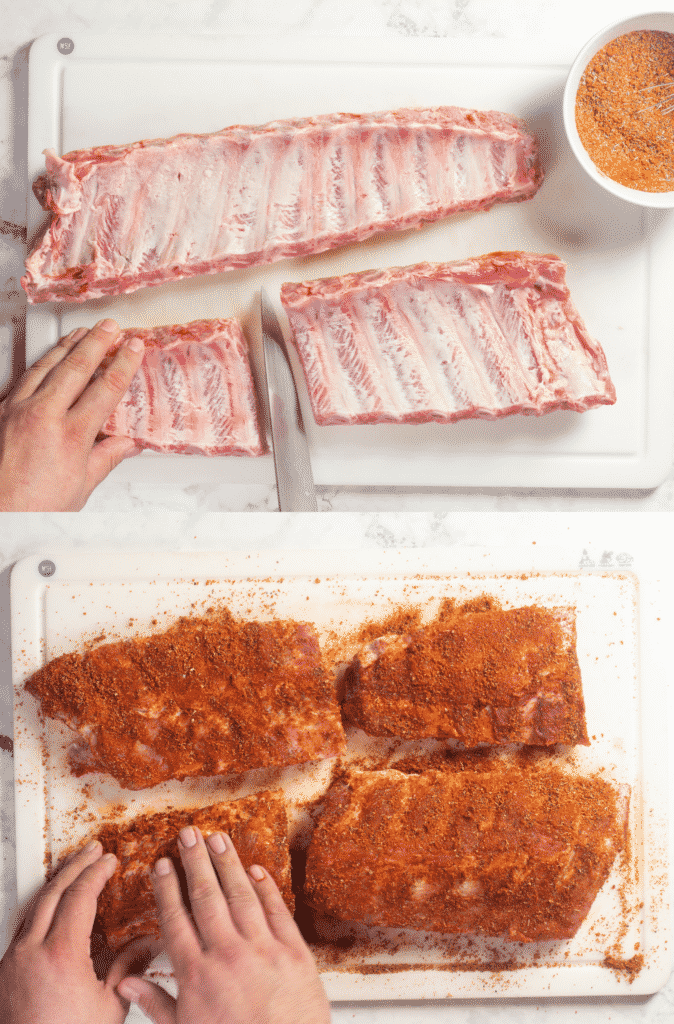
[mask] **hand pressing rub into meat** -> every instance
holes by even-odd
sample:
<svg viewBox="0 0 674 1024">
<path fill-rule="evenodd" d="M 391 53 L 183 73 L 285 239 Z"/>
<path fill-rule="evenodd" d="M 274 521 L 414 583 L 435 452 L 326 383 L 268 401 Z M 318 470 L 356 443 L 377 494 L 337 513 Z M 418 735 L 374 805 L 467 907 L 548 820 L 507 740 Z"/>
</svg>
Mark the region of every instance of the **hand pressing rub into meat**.
<svg viewBox="0 0 674 1024">
<path fill-rule="evenodd" d="M 144 978 L 126 976 L 130 970 L 145 970 L 154 951 L 144 939 L 125 947 L 109 967 L 105 981 L 98 980 L 89 955 L 91 931 L 95 916 L 97 899 L 116 866 L 115 856 L 104 857 L 99 843 L 74 855 L 36 896 L 25 922 L 0 963 L 0 1005 L 5 1008 L 5 1024 L 122 1024 L 133 1000 L 155 1024 L 307 1024 L 330 1024 L 330 1009 L 313 960 L 271 876 L 256 865 L 246 874 L 230 839 L 218 832 L 205 842 L 198 829 L 191 827 L 182 830 L 178 844 L 187 882 L 192 918 L 183 903 L 177 874 L 169 859 L 158 860 L 151 878 L 159 914 L 163 946 L 169 956 L 178 985 L 178 1000 Z"/>
<path fill-rule="evenodd" d="M 120 334 L 115 321 L 104 320 L 90 330 L 79 328 L 60 340 L 58 344 L 28 369 L 18 384 L 0 406 L 0 510 L 17 512 L 76 511 L 83 507 L 92 491 L 122 459 L 136 453 L 136 444 L 127 437 L 109 437 L 96 443 L 96 436 L 126 391 L 142 360 L 143 342 L 135 338 L 119 348 L 103 371 L 91 379 Z"/>
</svg>

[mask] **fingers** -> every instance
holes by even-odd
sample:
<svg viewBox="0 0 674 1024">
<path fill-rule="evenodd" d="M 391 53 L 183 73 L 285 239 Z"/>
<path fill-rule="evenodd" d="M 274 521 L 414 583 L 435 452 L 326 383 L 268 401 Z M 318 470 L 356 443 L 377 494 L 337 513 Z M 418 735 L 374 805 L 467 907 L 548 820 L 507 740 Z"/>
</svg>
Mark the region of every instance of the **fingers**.
<svg viewBox="0 0 674 1024">
<path fill-rule="evenodd" d="M 59 340 L 57 344 L 27 369 L 11 394 L 11 400 L 19 402 L 31 396 L 37 389 L 51 370 L 61 362 L 66 355 L 88 332 L 86 328 L 78 328 Z"/>
<path fill-rule="evenodd" d="M 280 942 L 294 949 L 307 950 L 306 944 L 274 880 L 268 872 L 258 865 L 253 865 L 248 873 L 265 916 L 270 931 Z"/>
<path fill-rule="evenodd" d="M 87 866 L 65 890 L 55 910 L 51 929 L 45 941 L 48 945 L 52 943 L 60 949 L 72 950 L 74 954 L 80 954 L 83 949 L 89 950 L 92 929 L 96 914 L 98 897 L 117 867 L 117 858 L 109 852 Z"/>
<path fill-rule="evenodd" d="M 140 337 L 131 336 L 117 350 L 107 366 L 86 388 L 74 405 L 71 412 L 84 421 L 89 421 L 93 424 L 95 435 L 117 406 L 129 386 L 143 359 L 144 343 Z"/>
<path fill-rule="evenodd" d="M 43 381 L 41 391 L 46 402 L 57 412 L 65 412 L 76 402 L 91 380 L 92 376 L 108 351 L 114 344 L 119 335 L 119 326 L 113 320 L 102 320 L 78 341 L 49 372 Z"/>
<path fill-rule="evenodd" d="M 37 893 L 21 930 L 21 934 L 33 941 L 40 942 L 44 940 L 52 925 L 57 908 L 64 892 L 80 875 L 86 869 L 100 859 L 103 851 L 100 843 L 92 842 L 83 849 L 69 856 L 54 877 Z"/>
<path fill-rule="evenodd" d="M 88 459 L 85 475 L 84 487 L 86 500 L 97 485 L 104 480 L 111 471 L 125 459 L 140 453 L 140 449 L 133 439 L 122 436 L 111 436 L 95 444 Z"/>
<path fill-rule="evenodd" d="M 151 877 L 164 947 L 170 959 L 176 975 L 184 974 L 185 970 L 201 951 L 201 945 L 182 899 L 178 877 L 169 858 L 161 858 L 157 863 Z"/>
<path fill-rule="evenodd" d="M 228 944 L 233 936 L 233 929 L 225 898 L 212 864 L 203 838 L 199 829 L 195 827 L 189 826 L 182 829 L 179 836 L 178 844 L 182 862 L 186 877 L 191 911 L 200 936 L 206 948 Z"/>
<path fill-rule="evenodd" d="M 115 990 L 119 983 L 131 973 L 145 973 L 153 959 L 162 951 L 161 942 L 152 936 L 144 936 L 127 944 L 112 961 L 105 975 L 105 984 Z"/>
<path fill-rule="evenodd" d="M 251 881 L 246 873 L 230 838 L 219 831 L 208 838 L 209 852 L 222 887 L 231 919 L 241 935 L 245 938 L 250 939 L 269 932 L 264 912 Z"/>
<path fill-rule="evenodd" d="M 145 1014 L 156 1024 L 176 1024 L 177 1018 L 177 1002 L 172 996 L 159 986 L 142 978 L 130 977 L 121 982 L 117 987 L 117 991 L 124 999 L 138 1003 Z"/>
</svg>

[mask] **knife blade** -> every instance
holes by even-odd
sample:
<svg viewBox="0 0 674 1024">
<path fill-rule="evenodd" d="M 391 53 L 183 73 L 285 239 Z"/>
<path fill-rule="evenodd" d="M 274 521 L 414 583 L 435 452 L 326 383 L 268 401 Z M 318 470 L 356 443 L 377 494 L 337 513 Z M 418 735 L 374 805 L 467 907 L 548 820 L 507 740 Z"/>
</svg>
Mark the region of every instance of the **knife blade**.
<svg viewBox="0 0 674 1024">
<path fill-rule="evenodd" d="M 317 512 L 317 504 L 308 444 L 302 418 L 295 384 L 280 324 L 265 291 L 261 288 L 261 321 L 266 380 L 269 403 L 274 461 L 280 511 L 305 512 Z"/>
</svg>

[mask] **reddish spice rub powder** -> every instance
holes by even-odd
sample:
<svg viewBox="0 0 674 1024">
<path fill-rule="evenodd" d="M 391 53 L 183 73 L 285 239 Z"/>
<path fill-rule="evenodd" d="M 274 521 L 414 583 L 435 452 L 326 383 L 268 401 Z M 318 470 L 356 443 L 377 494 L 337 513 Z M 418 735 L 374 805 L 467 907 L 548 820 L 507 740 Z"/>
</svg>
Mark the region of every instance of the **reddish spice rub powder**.
<svg viewBox="0 0 674 1024">
<path fill-rule="evenodd" d="M 40 701 L 43 714 L 63 721 L 80 733 L 80 742 L 70 750 L 71 771 L 78 776 L 91 771 L 107 772 L 129 790 L 151 787 L 165 780 L 243 772 L 255 768 L 301 763 L 335 756 L 345 751 L 345 739 L 333 684 L 322 665 L 317 635 L 312 625 L 290 621 L 241 622 L 225 609 L 208 617 L 182 618 L 164 633 L 106 644 L 85 653 L 69 653 L 53 660 L 30 679 L 25 688 Z"/>
<path fill-rule="evenodd" d="M 427 626 L 400 633 L 392 621 L 392 631 L 361 649 L 346 674 L 345 716 L 371 736 L 457 738 L 466 744 L 522 742 L 535 745 L 588 744 L 581 679 L 575 648 L 575 615 L 572 608 L 545 608 L 534 606 L 503 610 L 494 599 L 486 597 L 457 607 L 446 601 L 437 618 Z"/>
<path fill-rule="evenodd" d="M 674 82 L 674 33 L 646 30 L 627 33 L 607 44 L 590 61 L 581 79 L 576 98 L 576 125 L 582 143 L 597 168 L 619 184 L 645 192 L 665 192 L 674 190 L 674 114 L 663 110 L 674 102 L 674 87 L 666 94 L 651 86 Z M 668 103 L 665 95 L 673 97 Z"/>
<path fill-rule="evenodd" d="M 205 837 L 219 830 L 229 834 L 245 868 L 257 863 L 267 869 L 276 882 L 291 913 L 295 904 L 292 896 L 287 813 L 282 793 L 262 792 L 253 796 L 228 803 L 221 803 L 202 808 L 138 816 L 126 824 L 107 824 L 96 835 L 106 852 L 114 852 L 120 862 L 98 900 L 97 927 L 103 934 L 109 947 L 115 950 L 133 939 L 147 935 L 159 936 L 158 921 L 150 874 L 156 860 L 163 856 L 172 858 L 181 876 L 182 870 L 176 841 L 179 830 L 189 824 L 199 827 Z"/>
<path fill-rule="evenodd" d="M 627 814 L 614 787 L 599 777 L 574 777 L 551 765 L 532 772 L 513 767 L 491 773 L 428 771 L 416 776 L 394 771 L 348 773 L 331 787 L 308 849 L 305 890 L 309 903 L 321 914 L 371 925 L 508 937 L 519 942 L 572 938 L 586 916 L 624 842 Z"/>
</svg>

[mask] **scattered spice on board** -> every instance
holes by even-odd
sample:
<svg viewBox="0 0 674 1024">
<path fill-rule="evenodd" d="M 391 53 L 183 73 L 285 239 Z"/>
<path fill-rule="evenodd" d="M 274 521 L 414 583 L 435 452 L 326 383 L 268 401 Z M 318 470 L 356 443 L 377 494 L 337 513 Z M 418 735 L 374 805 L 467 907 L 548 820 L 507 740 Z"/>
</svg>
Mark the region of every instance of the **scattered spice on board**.
<svg viewBox="0 0 674 1024">
<path fill-rule="evenodd" d="M 618 183 L 640 191 L 663 192 L 674 190 L 674 112 L 667 112 L 672 105 L 665 97 L 674 95 L 674 86 L 668 91 L 651 87 L 674 82 L 674 34 L 661 31 L 642 30 L 625 34 L 607 44 L 590 61 L 581 79 L 576 99 L 576 125 L 582 144 L 599 170 Z"/>
<path fill-rule="evenodd" d="M 644 963 L 644 958 L 643 954 L 636 954 L 628 959 L 623 959 L 607 953 L 601 965 L 612 970 L 618 975 L 624 975 L 631 985 L 643 967 Z"/>
</svg>

